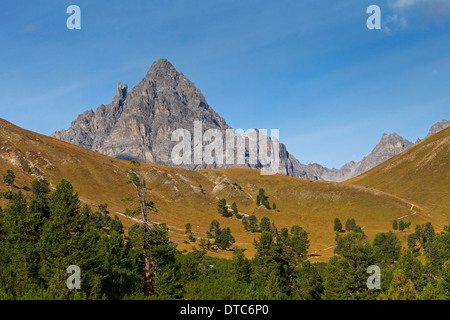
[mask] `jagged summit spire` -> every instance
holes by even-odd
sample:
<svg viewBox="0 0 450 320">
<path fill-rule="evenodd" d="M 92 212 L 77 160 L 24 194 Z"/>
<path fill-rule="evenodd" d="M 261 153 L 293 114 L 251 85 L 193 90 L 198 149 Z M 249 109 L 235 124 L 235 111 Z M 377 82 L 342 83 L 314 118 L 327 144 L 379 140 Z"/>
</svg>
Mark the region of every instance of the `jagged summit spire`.
<svg viewBox="0 0 450 320">
<path fill-rule="evenodd" d="M 155 61 L 150 68 L 147 73 L 146 77 L 152 76 L 153 77 L 155 76 L 160 77 L 165 75 L 174 76 L 178 73 L 174 66 L 166 59 L 160 59 L 156 61 Z"/>
<path fill-rule="evenodd" d="M 119 82 L 117 86 L 116 93 L 115 99 L 116 98 L 121 99 L 125 99 L 128 92 L 128 87 L 126 83 L 125 83 L 123 87 L 121 82 Z"/>
</svg>

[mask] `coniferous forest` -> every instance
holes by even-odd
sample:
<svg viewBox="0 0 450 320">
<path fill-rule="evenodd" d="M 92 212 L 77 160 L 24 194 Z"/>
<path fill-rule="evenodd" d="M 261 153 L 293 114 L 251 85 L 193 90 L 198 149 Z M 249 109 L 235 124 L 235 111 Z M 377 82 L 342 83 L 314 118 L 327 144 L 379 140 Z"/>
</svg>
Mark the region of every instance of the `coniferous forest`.
<svg viewBox="0 0 450 320">
<path fill-rule="evenodd" d="M 415 226 L 415 232 L 409 235 L 407 247 L 403 248 L 394 232 L 378 233 L 371 243 L 354 219 L 346 222 L 344 232 L 342 223 L 336 219 L 334 230 L 336 234 L 335 255 L 326 263 L 311 263 L 308 259 L 309 240 L 307 231 L 296 225 L 273 232 L 263 230 L 254 244 L 257 253 L 249 260 L 237 246 L 232 247 L 231 234 L 221 231 L 219 225 L 212 223 L 211 238 L 223 236 L 222 241 L 194 248 L 189 252 L 180 252 L 169 239 L 167 225 L 147 223 L 133 225 L 125 235 L 123 226 L 117 217 L 111 218 L 105 204 L 99 206 L 98 211 L 81 204 L 78 194 L 69 181 L 63 179 L 52 191 L 47 181 L 34 179 L 31 184 L 29 195 L 25 196 L 21 190 L 8 189 L 0 194 L 4 206 L 0 210 L 0 298 L 33 300 L 74 299 L 89 300 L 112 299 L 138 299 L 261 300 L 450 300 L 450 225 L 438 234 L 430 223 Z M 80 288 L 72 290 L 67 287 L 67 267 L 77 265 L 81 271 Z M 368 285 L 368 268 L 375 265 L 381 270 L 379 288 Z M 208 256 L 208 250 L 233 250 L 233 258 L 227 260 Z M 136 172 L 130 171 L 130 184 L 136 187 L 143 186 Z"/>
</svg>

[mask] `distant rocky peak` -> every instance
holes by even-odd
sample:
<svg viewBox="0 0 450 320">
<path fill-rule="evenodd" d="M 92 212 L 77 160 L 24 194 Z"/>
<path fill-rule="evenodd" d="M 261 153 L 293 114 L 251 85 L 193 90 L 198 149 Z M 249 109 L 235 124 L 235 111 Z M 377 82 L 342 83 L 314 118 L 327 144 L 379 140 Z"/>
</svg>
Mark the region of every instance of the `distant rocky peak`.
<svg viewBox="0 0 450 320">
<path fill-rule="evenodd" d="M 147 73 L 146 76 L 147 79 L 174 79 L 180 75 L 180 74 L 170 62 L 166 59 L 160 59 L 156 61 L 155 61 L 150 68 Z"/>
<path fill-rule="evenodd" d="M 444 120 L 441 121 L 434 124 L 430 129 L 426 137 L 427 138 L 432 135 L 440 131 L 445 129 L 450 126 L 450 121 L 444 119 Z"/>
<path fill-rule="evenodd" d="M 406 139 L 402 138 L 401 136 L 396 133 L 394 133 L 388 134 L 384 133 L 378 144 L 376 146 L 372 152 L 373 153 L 378 153 L 380 152 L 385 153 L 387 148 L 390 149 L 394 149 L 403 151 L 408 148 L 414 145 L 415 144 L 411 142 Z M 392 154 L 392 150 L 388 152 L 388 153 Z"/>
</svg>

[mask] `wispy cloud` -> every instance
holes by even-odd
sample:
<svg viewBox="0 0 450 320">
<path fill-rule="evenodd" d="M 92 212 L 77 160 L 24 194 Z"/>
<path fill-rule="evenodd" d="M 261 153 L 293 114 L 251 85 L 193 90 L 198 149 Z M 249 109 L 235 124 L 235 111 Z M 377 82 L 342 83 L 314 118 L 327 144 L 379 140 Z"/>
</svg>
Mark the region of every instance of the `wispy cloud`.
<svg viewBox="0 0 450 320">
<path fill-rule="evenodd" d="M 386 17 L 383 22 L 383 25 L 382 30 L 389 35 L 391 35 L 393 30 L 406 29 L 408 25 L 407 19 L 403 16 L 401 16 L 397 13 L 396 13 Z"/>
<path fill-rule="evenodd" d="M 450 0 L 392 0 L 391 3 L 392 6 L 398 8 L 403 9 L 412 7 L 416 5 L 423 4 L 429 7 L 450 5 Z"/>
<path fill-rule="evenodd" d="M 395 31 L 403 30 L 412 25 L 419 24 L 422 26 L 434 23 L 447 22 L 450 18 L 450 0 L 389 0 L 388 4 L 391 11 L 384 19 L 382 31 L 390 35 Z"/>
<path fill-rule="evenodd" d="M 423 0 L 395 0 L 392 5 L 393 7 L 400 8 L 407 8 L 412 6 L 420 2 L 426 2 Z"/>
</svg>

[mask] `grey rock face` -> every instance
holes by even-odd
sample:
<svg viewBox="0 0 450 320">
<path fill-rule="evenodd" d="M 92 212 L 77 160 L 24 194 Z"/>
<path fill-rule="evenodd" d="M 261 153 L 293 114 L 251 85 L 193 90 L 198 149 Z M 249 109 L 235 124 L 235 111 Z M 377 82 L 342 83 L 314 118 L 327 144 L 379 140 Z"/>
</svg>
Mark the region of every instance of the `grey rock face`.
<svg viewBox="0 0 450 320">
<path fill-rule="evenodd" d="M 431 127 L 425 139 L 436 133 L 445 129 L 450 126 L 450 121 L 443 119 L 445 120 L 441 120 L 443 121 L 438 122 Z"/>
<path fill-rule="evenodd" d="M 173 165 L 171 157 L 173 148 L 179 141 L 171 141 L 172 133 L 178 129 L 186 129 L 194 138 L 194 121 L 202 121 L 202 133 L 209 129 L 219 129 L 226 138 L 225 130 L 231 128 L 208 104 L 200 91 L 181 73 L 177 72 L 169 61 L 162 59 L 155 62 L 142 80 L 129 93 L 126 83 L 124 87 L 119 82 L 114 100 L 108 105 L 101 105 L 96 111 L 90 110 L 78 116 L 69 129 L 55 132 L 52 137 L 113 157 L 169 166 L 177 166 L 190 169 L 239 167 L 262 168 L 261 163 L 248 164 L 248 150 L 246 150 L 246 165 L 192 164 Z M 299 163 L 294 157 L 287 152 L 285 145 L 280 144 L 280 173 L 293 176 Z"/>
<path fill-rule="evenodd" d="M 127 160 L 132 160 L 168 166 L 176 166 L 191 169 L 245 167 L 263 169 L 262 163 L 250 164 L 248 147 L 246 149 L 246 161 L 244 165 L 194 164 L 173 164 L 171 157 L 173 148 L 179 141 L 171 141 L 172 133 L 177 129 L 186 129 L 194 138 L 194 121 L 202 121 L 202 133 L 209 129 L 217 129 L 226 137 L 225 130 L 232 128 L 208 104 L 199 89 L 181 73 L 177 71 L 169 61 L 162 59 L 154 62 L 144 78 L 129 92 L 127 85 L 118 84 L 115 96 L 111 104 L 99 106 L 96 111 L 89 110 L 78 116 L 69 129 L 53 132 L 52 137 L 110 156 Z M 369 155 L 358 162 L 351 161 L 339 169 L 329 169 L 317 164 L 302 164 L 288 152 L 284 144 L 279 143 L 279 154 L 280 164 L 278 172 L 286 175 L 308 179 L 336 181 L 342 181 L 358 175 L 368 170 L 411 147 L 413 144 L 394 133 L 389 135 L 384 134 L 380 142 Z M 432 127 L 429 134 L 450 123 L 445 121 Z M 269 136 L 268 145 L 273 141 Z"/>
<path fill-rule="evenodd" d="M 353 166 L 352 171 L 352 175 L 353 177 L 361 174 L 371 169 L 389 159 L 412 147 L 415 144 L 405 139 L 404 139 L 396 133 L 390 134 L 383 134 L 383 135 L 380 141 L 375 147 L 371 153 L 365 157 L 360 161 Z"/>
</svg>

